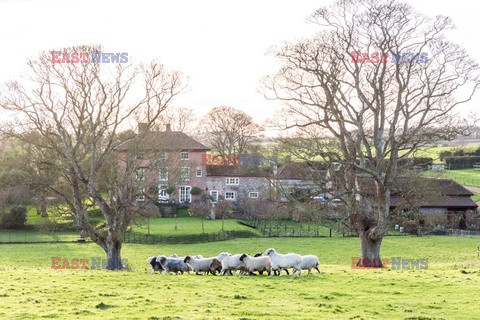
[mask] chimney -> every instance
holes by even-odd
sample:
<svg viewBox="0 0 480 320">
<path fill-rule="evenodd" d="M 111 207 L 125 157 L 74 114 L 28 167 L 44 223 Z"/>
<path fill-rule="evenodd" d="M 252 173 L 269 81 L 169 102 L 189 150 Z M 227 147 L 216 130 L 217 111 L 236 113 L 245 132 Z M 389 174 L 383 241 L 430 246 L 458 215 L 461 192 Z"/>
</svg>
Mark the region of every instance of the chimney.
<svg viewBox="0 0 480 320">
<path fill-rule="evenodd" d="M 166 130 L 164 131 L 168 132 L 171 132 L 172 131 L 171 128 L 171 124 L 169 123 L 167 124 L 166 125 Z"/>
<path fill-rule="evenodd" d="M 138 123 L 138 134 L 140 134 L 144 133 L 148 131 L 148 123 Z"/>
</svg>

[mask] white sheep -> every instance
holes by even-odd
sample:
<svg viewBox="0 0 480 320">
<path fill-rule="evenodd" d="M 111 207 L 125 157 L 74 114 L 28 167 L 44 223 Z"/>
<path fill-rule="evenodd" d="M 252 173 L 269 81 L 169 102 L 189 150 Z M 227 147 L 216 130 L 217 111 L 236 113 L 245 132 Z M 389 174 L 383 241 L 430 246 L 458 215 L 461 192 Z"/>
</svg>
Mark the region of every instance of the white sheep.
<svg viewBox="0 0 480 320">
<path fill-rule="evenodd" d="M 172 258 L 184 259 L 186 257 L 180 256 L 179 256 L 175 253 L 170 256 Z M 204 257 L 200 255 L 194 255 L 196 256 L 191 256 L 195 259 L 201 259 Z"/>
<path fill-rule="evenodd" d="M 215 258 L 217 257 L 207 258 L 197 258 L 188 256 L 184 258 L 184 262 L 188 264 L 197 275 L 201 272 L 207 272 L 207 274 L 210 270 L 210 266 Z"/>
<path fill-rule="evenodd" d="M 222 269 L 220 273 L 220 274 L 225 275 L 226 272 L 229 272 L 230 275 L 232 275 L 232 270 L 236 271 L 237 270 L 241 270 L 245 268 L 245 263 L 242 261 L 240 261 L 241 254 L 232 255 L 226 252 L 223 252 L 218 255 L 217 259 L 221 260 L 222 265 Z"/>
<path fill-rule="evenodd" d="M 292 268 L 297 271 L 301 276 L 301 269 L 302 257 L 299 255 L 294 253 L 282 254 L 277 253 L 274 248 L 269 248 L 271 249 L 266 250 L 264 254 L 265 255 L 270 257 L 272 265 L 272 270 L 279 270 L 281 277 L 281 272 L 283 269 Z"/>
<path fill-rule="evenodd" d="M 272 264 L 270 259 L 268 256 L 264 256 L 252 257 L 248 254 L 244 254 L 240 256 L 240 261 L 243 261 L 245 264 L 245 268 L 252 276 L 254 271 L 257 271 L 263 273 L 263 271 L 267 271 L 269 276 L 271 274 L 272 268 Z"/>
<path fill-rule="evenodd" d="M 319 267 L 319 258 L 315 255 L 304 255 L 306 256 L 301 256 L 302 258 L 302 262 L 300 268 L 303 270 L 308 270 L 307 276 L 308 275 L 311 273 L 311 269 L 315 269 L 319 272 L 317 273 L 321 273 L 321 272 L 318 267 Z M 294 273 L 297 271 L 295 270 L 292 272 Z"/>
</svg>

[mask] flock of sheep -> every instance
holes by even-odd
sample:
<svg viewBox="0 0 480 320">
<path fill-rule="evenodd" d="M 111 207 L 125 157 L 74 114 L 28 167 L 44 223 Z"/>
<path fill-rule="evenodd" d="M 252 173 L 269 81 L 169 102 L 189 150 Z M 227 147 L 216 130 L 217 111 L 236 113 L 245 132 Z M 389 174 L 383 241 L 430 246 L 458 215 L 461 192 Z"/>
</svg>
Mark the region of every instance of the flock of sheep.
<svg viewBox="0 0 480 320">
<path fill-rule="evenodd" d="M 233 255 L 226 252 L 222 252 L 216 257 L 205 258 L 199 255 L 193 256 L 180 257 L 175 254 L 168 257 L 161 255 L 148 258 L 147 263 L 152 266 L 152 273 L 156 272 L 168 274 L 173 271 L 175 274 L 193 271 L 197 275 L 203 273 L 216 275 L 217 272 L 223 275 L 228 274 L 232 275 L 238 271 L 241 276 L 247 272 L 250 275 L 255 275 L 255 271 L 262 275 L 265 270 L 269 275 L 277 274 L 281 276 L 283 270 L 289 275 L 289 268 L 293 269 L 292 276 L 297 272 L 300 277 L 302 270 L 308 270 L 309 275 L 312 269 L 316 269 L 320 273 L 318 256 L 312 255 L 307 255 L 303 256 L 294 253 L 280 254 L 271 248 L 262 253 L 257 253 L 253 257 L 247 254 L 237 254 Z"/>
</svg>

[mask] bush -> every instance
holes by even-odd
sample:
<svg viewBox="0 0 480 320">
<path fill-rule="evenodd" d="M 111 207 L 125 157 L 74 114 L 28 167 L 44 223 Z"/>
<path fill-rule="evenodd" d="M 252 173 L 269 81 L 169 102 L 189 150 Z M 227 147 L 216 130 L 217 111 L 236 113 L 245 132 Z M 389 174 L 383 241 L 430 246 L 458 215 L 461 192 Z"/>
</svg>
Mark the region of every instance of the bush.
<svg viewBox="0 0 480 320">
<path fill-rule="evenodd" d="M 424 215 L 425 226 L 427 227 L 431 227 L 438 228 L 442 227 L 442 228 L 447 226 L 447 218 L 446 214 L 442 213 L 430 213 L 432 214 L 428 214 Z"/>
<path fill-rule="evenodd" d="M 211 214 L 211 210 L 212 206 L 210 202 L 208 201 L 198 201 L 200 202 L 195 202 L 190 205 L 188 211 L 192 216 L 196 216 L 204 218 L 208 218 Z"/>
<path fill-rule="evenodd" d="M 480 230 L 480 214 L 476 212 L 470 210 L 466 212 L 466 224 L 468 229 L 471 230 Z"/>
<path fill-rule="evenodd" d="M 11 207 L 8 211 L 3 213 L 0 217 L 0 228 L 11 229 L 21 228 L 25 225 L 27 218 L 27 208 L 22 205 L 18 205 Z"/>
<path fill-rule="evenodd" d="M 433 159 L 429 157 L 411 157 L 413 158 L 408 158 L 399 160 L 399 166 L 406 167 L 422 167 L 426 169 L 433 164 Z"/>
<path fill-rule="evenodd" d="M 446 157 L 445 160 L 445 164 L 451 169 L 456 169 L 473 168 L 473 167 L 476 163 L 480 163 L 480 156 L 453 156 L 451 157 Z"/>
<path fill-rule="evenodd" d="M 419 232 L 418 225 L 417 221 L 413 220 L 408 220 L 410 221 L 405 221 L 403 224 L 404 230 L 406 233 L 413 234 L 418 234 Z"/>
<path fill-rule="evenodd" d="M 59 225 L 56 221 L 50 220 L 45 220 L 35 225 L 35 230 L 41 233 L 50 233 L 59 231 Z"/>
<path fill-rule="evenodd" d="M 201 188 L 197 187 L 193 187 L 191 190 L 191 194 L 194 195 L 199 195 L 204 191 Z"/>
<path fill-rule="evenodd" d="M 233 204 L 231 201 L 227 200 L 220 200 L 215 204 L 214 209 L 215 215 L 215 219 L 222 219 L 230 216 L 233 212 Z"/>
</svg>

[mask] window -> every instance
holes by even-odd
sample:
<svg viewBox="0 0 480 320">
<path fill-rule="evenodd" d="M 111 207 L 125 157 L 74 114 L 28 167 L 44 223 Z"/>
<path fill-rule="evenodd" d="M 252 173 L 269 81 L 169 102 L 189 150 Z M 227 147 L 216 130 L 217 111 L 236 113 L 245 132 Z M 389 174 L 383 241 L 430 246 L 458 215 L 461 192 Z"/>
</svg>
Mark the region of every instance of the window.
<svg viewBox="0 0 480 320">
<path fill-rule="evenodd" d="M 165 200 L 169 198 L 167 191 L 168 186 L 164 184 L 160 185 L 159 186 L 159 190 L 158 195 L 160 200 Z"/>
<path fill-rule="evenodd" d="M 137 194 L 136 201 L 139 202 L 144 202 L 145 200 L 145 190 L 144 188 L 140 188 L 139 191 L 138 196 Z"/>
<path fill-rule="evenodd" d="M 239 183 L 239 178 L 226 178 L 226 185 L 238 185 Z"/>
<path fill-rule="evenodd" d="M 189 186 L 181 186 L 179 190 L 179 202 L 182 203 L 188 202 L 189 204 L 191 201 L 191 187 Z"/>
<path fill-rule="evenodd" d="M 181 170 L 180 174 L 182 182 L 183 181 L 189 181 L 190 177 L 190 172 L 189 167 L 182 167 Z"/>
<path fill-rule="evenodd" d="M 183 151 L 185 152 L 181 152 L 181 160 L 189 160 L 189 152 L 187 151 Z"/>
<path fill-rule="evenodd" d="M 202 177 L 202 167 L 196 167 L 196 177 Z"/>
<path fill-rule="evenodd" d="M 146 168 L 138 168 L 136 171 L 136 179 L 141 181 L 145 180 L 145 176 Z"/>
<path fill-rule="evenodd" d="M 216 190 L 212 190 L 210 191 L 210 195 L 213 199 L 213 201 L 212 199 L 213 203 L 217 203 L 218 201 L 218 191 Z"/>
<path fill-rule="evenodd" d="M 233 191 L 226 191 L 225 194 L 225 200 L 235 200 L 235 192 Z"/>
<path fill-rule="evenodd" d="M 165 151 L 161 151 L 159 157 L 160 160 L 166 160 L 168 159 L 167 152 Z"/>
<path fill-rule="evenodd" d="M 168 181 L 168 169 L 166 168 L 161 168 L 159 174 L 159 180 L 162 181 Z"/>
<path fill-rule="evenodd" d="M 250 197 L 248 198 L 258 198 L 259 194 L 258 192 L 249 192 L 248 196 Z"/>
</svg>

